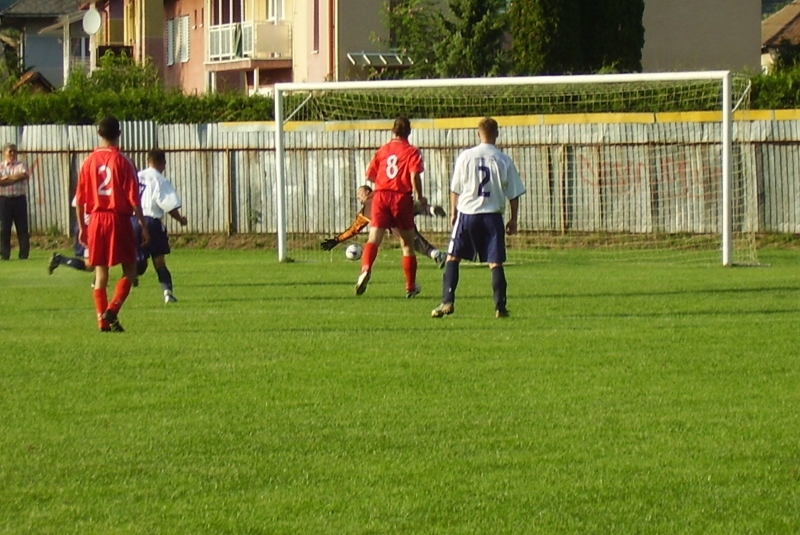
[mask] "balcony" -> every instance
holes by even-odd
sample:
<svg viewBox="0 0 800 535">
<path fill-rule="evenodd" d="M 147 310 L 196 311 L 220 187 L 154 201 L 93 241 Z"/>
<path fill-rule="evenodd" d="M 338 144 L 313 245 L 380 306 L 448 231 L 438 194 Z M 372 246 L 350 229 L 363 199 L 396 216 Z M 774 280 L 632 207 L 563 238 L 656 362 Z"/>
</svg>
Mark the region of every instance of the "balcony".
<svg viewBox="0 0 800 535">
<path fill-rule="evenodd" d="M 291 45 L 291 28 L 290 24 L 283 22 L 274 23 L 269 21 L 248 21 L 213 26 L 209 29 L 208 40 L 208 63 L 248 60 L 277 60 L 281 63 L 291 59 L 292 50 Z"/>
</svg>

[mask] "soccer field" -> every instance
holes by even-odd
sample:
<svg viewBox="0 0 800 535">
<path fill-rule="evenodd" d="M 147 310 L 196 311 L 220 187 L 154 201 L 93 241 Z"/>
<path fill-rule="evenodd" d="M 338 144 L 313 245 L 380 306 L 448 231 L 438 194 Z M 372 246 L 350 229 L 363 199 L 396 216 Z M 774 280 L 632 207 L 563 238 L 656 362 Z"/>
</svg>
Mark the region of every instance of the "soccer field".
<svg viewBox="0 0 800 535">
<path fill-rule="evenodd" d="M 431 261 L 420 259 L 421 296 L 405 300 L 397 249 L 382 251 L 366 294 L 352 295 L 359 264 L 345 261 L 341 250 L 313 261 L 279 265 L 272 252 L 177 249 L 168 259 L 179 303 L 166 306 L 151 266 L 119 315 L 127 333 L 99 333 L 96 329 L 88 274 L 61 267 L 50 277 L 45 269 L 50 252 L 34 251 L 30 260 L 0 263 L 0 534 L 500 534 L 642 533 L 769 534 L 800 533 L 800 251 L 764 250 L 759 256 L 770 268 L 724 268 L 718 265 L 595 261 L 580 252 L 538 252 L 508 265 L 510 319 L 495 320 L 487 268 L 463 266 L 454 316 L 429 318 L 440 297 L 441 273 Z"/>
</svg>

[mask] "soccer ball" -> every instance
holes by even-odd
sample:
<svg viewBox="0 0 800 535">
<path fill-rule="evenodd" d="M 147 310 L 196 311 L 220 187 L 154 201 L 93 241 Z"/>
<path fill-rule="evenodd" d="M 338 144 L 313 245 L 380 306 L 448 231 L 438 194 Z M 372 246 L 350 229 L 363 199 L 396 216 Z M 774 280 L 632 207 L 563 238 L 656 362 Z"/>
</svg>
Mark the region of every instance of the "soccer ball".
<svg viewBox="0 0 800 535">
<path fill-rule="evenodd" d="M 353 243 L 346 248 L 345 253 L 346 258 L 352 261 L 355 261 L 360 259 L 362 255 L 362 248 L 360 245 Z"/>
</svg>

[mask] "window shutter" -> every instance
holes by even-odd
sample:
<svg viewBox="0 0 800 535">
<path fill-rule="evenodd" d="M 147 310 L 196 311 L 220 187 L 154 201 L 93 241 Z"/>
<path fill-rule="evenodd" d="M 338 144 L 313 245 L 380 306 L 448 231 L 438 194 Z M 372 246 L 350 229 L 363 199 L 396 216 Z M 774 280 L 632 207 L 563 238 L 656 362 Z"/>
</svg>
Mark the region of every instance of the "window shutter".
<svg viewBox="0 0 800 535">
<path fill-rule="evenodd" d="M 180 29 L 179 33 L 180 37 L 180 52 L 179 56 L 180 62 L 184 63 L 189 61 L 189 15 L 184 15 L 179 19 Z"/>
<path fill-rule="evenodd" d="M 175 56 L 175 44 L 174 19 L 169 19 L 171 20 L 167 20 L 166 29 L 166 62 L 167 66 L 171 66 L 174 64 Z"/>
</svg>

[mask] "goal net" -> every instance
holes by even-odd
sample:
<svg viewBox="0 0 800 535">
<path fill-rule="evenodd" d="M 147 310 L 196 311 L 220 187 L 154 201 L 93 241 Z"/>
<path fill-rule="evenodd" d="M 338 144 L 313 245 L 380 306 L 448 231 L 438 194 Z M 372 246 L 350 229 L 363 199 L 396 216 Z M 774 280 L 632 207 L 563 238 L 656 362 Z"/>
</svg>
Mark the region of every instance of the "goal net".
<svg viewBox="0 0 800 535">
<path fill-rule="evenodd" d="M 365 168 L 376 150 L 390 139 L 393 118 L 403 114 L 412 120 L 411 142 L 422 150 L 426 165 L 422 183 L 429 202 L 448 207 L 451 170 L 458 152 L 477 143 L 476 126 L 481 117 L 494 116 L 501 128 L 497 145 L 514 159 L 528 191 L 520 200 L 519 234 L 509 239 L 509 256 L 520 258 L 559 248 L 580 248 L 604 258 L 637 258 L 739 264 L 757 263 L 755 235 L 759 214 L 754 155 L 746 137 L 747 129 L 736 120 L 749 106 L 749 79 L 723 71 L 706 72 L 569 76 L 303 84 L 275 84 L 275 166 L 274 181 L 278 260 L 344 258 L 344 245 L 320 257 L 319 243 L 349 228 L 359 209 L 355 190 L 364 183 Z M 434 243 L 446 249 L 450 227 L 447 218 L 417 217 L 418 229 Z M 364 242 L 367 231 L 352 240 Z"/>
</svg>

